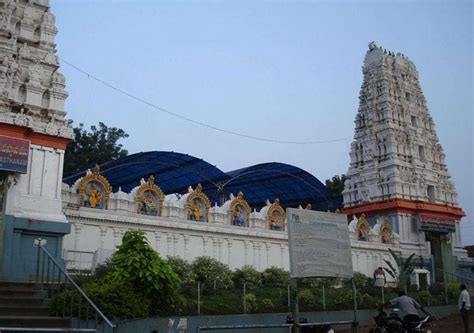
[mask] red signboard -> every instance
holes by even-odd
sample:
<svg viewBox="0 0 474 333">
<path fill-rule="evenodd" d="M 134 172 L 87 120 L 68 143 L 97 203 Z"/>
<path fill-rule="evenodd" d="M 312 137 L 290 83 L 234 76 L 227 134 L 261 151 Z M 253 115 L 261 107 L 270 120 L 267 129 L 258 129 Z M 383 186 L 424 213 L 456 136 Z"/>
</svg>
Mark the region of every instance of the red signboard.
<svg viewBox="0 0 474 333">
<path fill-rule="evenodd" d="M 0 170 L 4 170 L 22 173 L 27 173 L 28 164 L 28 160 L 30 141 L 26 140 L 20 139 L 4 136 L 0 136 Z"/>
</svg>

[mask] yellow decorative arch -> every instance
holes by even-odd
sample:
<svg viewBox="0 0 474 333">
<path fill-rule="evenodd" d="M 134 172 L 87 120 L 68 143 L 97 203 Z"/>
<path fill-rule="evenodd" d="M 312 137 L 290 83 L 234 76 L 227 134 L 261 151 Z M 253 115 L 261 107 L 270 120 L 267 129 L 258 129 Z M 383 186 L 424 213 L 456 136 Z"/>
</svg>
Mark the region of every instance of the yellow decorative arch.
<svg viewBox="0 0 474 333">
<path fill-rule="evenodd" d="M 204 222 L 208 222 L 208 214 L 211 204 L 206 194 L 203 193 L 201 184 L 198 184 L 195 190 L 188 195 L 187 202 L 187 216 L 189 220 Z"/>
<path fill-rule="evenodd" d="M 393 230 L 387 218 L 385 218 L 384 221 L 381 226 L 379 232 L 381 242 L 386 244 L 391 243 L 391 239 L 393 234 Z"/>
<path fill-rule="evenodd" d="M 230 209 L 231 225 L 249 227 L 249 220 L 251 209 L 249 205 L 245 199 L 243 193 L 239 192 L 236 198 L 231 202 Z M 246 211 L 242 213 L 242 209 Z"/>
<path fill-rule="evenodd" d="M 111 191 L 111 187 L 107 179 L 100 174 L 100 168 L 97 164 L 92 171 L 88 170 L 83 178 L 80 182 L 79 186 L 80 202 L 80 207 L 86 207 L 100 209 L 108 209 L 108 202 L 110 195 Z"/>
<path fill-rule="evenodd" d="M 284 209 L 280 206 L 280 202 L 278 198 L 276 198 L 274 202 L 270 207 L 268 210 L 267 215 L 268 225 L 270 230 L 279 230 L 283 231 L 287 228 L 285 228 L 286 224 L 285 222 L 286 218 L 286 213 Z"/>
<path fill-rule="evenodd" d="M 164 198 L 164 194 L 160 188 L 154 183 L 155 178 L 152 174 L 146 183 L 143 184 L 138 188 L 136 197 L 137 211 L 138 214 L 147 215 L 157 216 L 161 216 Z"/>
<path fill-rule="evenodd" d="M 359 219 L 357 225 L 356 230 L 356 234 L 357 240 L 367 241 L 369 240 L 370 226 L 370 225 L 366 219 L 365 214 L 362 214 Z"/>
</svg>

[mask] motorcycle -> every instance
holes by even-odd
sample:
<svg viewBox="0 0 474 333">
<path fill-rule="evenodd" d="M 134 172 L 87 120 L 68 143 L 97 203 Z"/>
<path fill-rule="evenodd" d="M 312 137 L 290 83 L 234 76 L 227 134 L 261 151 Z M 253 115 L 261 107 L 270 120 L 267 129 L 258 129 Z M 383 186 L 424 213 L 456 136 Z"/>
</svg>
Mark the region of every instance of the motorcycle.
<svg viewBox="0 0 474 333">
<path fill-rule="evenodd" d="M 400 317 L 398 309 L 394 309 L 388 314 L 381 309 L 379 309 L 379 313 L 374 318 L 376 327 L 371 329 L 368 333 L 418 333 L 427 332 L 426 329 L 427 323 L 432 319 L 429 315 L 422 319 L 417 321 L 406 322 Z"/>
</svg>

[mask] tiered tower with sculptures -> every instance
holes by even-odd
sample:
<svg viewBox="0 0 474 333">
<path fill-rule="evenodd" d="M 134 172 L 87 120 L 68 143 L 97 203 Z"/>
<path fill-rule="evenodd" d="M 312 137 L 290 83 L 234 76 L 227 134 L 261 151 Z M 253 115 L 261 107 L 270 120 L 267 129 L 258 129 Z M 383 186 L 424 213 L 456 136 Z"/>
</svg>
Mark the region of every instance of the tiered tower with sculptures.
<svg viewBox="0 0 474 333">
<path fill-rule="evenodd" d="M 56 52 L 55 36 L 57 32 L 54 15 L 50 12 L 49 0 L 0 0 L 1 21 L 0 26 L 0 136 L 9 142 L 26 142 L 28 148 L 25 153 L 28 157 L 24 173 L 2 171 L 3 187 L 2 196 L 6 198 L 6 204 L 2 210 L 2 232 L 7 234 L 1 250 L 2 264 L 2 276 L 18 278 L 28 278 L 33 264 L 28 257 L 34 253 L 33 239 L 43 238 L 46 245 L 55 255 L 60 255 L 62 239 L 62 235 L 69 232 L 69 226 L 61 208 L 61 184 L 64 152 L 67 144 L 73 137 L 72 129 L 65 118 L 64 102 L 68 95 L 65 89 L 65 78 L 59 71 L 59 64 Z M 22 251 L 12 251 L 20 247 Z"/>
<path fill-rule="evenodd" d="M 457 205 L 457 193 L 448 173 L 443 150 L 435 131 L 434 123 L 428 111 L 427 104 L 422 92 L 414 63 L 402 54 L 385 50 L 371 42 L 365 57 L 363 68 L 363 81 L 359 98 L 359 108 L 356 116 L 354 140 L 351 145 L 350 164 L 343 194 L 344 200 L 344 210 L 346 214 L 358 216 L 364 213 L 371 225 L 378 219 L 387 219 L 399 236 L 403 258 L 415 253 L 421 265 L 427 266 L 437 280 L 442 279 L 441 272 L 455 273 L 456 255 L 460 259 L 466 258 L 461 246 L 459 223 L 465 213 Z"/>
</svg>

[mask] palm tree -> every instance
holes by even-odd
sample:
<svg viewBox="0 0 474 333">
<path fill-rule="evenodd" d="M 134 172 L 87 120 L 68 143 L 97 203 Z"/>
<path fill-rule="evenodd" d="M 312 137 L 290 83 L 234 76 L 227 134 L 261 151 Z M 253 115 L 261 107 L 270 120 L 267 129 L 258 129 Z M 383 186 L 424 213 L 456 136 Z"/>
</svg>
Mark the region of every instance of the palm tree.
<svg viewBox="0 0 474 333">
<path fill-rule="evenodd" d="M 389 248 L 389 252 L 397 265 L 397 268 L 394 267 L 391 261 L 383 259 L 388 266 L 388 268 L 384 267 L 383 268 L 389 275 L 397 281 L 397 285 L 399 289 L 403 289 L 406 291 L 408 280 L 410 275 L 413 271 L 415 267 L 412 267 L 412 263 L 414 259 L 415 253 L 411 254 L 405 261 L 402 261 L 402 258 L 396 254 L 393 250 Z"/>
</svg>

